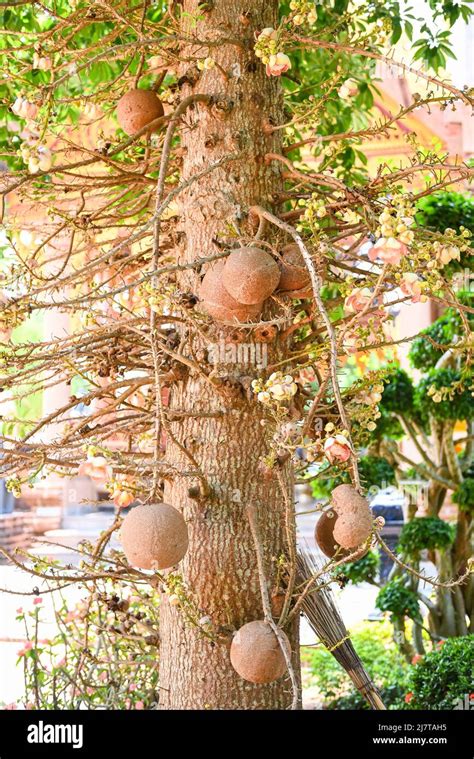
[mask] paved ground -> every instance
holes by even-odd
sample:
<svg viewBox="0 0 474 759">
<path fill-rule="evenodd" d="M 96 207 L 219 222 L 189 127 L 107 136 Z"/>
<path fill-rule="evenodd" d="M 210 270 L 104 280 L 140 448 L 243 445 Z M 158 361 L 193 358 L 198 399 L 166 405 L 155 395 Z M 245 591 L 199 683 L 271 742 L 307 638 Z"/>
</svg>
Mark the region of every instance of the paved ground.
<svg viewBox="0 0 474 759">
<path fill-rule="evenodd" d="M 17 607 L 32 608 L 32 598 L 10 593 L 0 593 L 0 702 L 9 703 L 22 696 L 23 688 L 23 675 L 21 666 L 16 666 L 17 653 L 24 641 L 24 627 L 15 619 Z M 374 603 L 377 590 L 370 585 L 362 584 L 356 588 L 348 587 L 342 591 L 334 589 L 346 624 L 349 629 L 362 620 L 374 609 Z M 73 543 L 83 537 L 89 538 L 107 528 L 113 518 L 112 514 L 103 512 L 69 519 L 67 525 L 72 532 L 64 533 L 63 540 L 69 540 Z M 11 591 L 31 591 L 36 584 L 41 590 L 41 583 L 27 574 L 11 566 L 3 564 L 0 568 L 0 588 L 5 588 Z M 302 515 L 298 519 L 298 538 L 300 542 L 309 546 L 314 550 L 314 526 L 316 517 L 314 513 Z M 43 545 L 38 548 L 38 552 L 60 558 L 69 563 L 76 563 L 77 555 L 71 550 L 58 549 Z M 45 627 L 42 637 L 46 637 L 54 631 L 51 595 L 44 595 L 42 618 L 49 620 L 50 628 Z M 317 639 L 306 622 L 302 619 L 301 639 L 302 645 L 314 644 Z M 76 588 L 72 587 L 62 592 L 73 605 L 82 593 Z M 298 506 L 299 511 L 311 510 L 312 503 L 302 498 Z"/>
</svg>

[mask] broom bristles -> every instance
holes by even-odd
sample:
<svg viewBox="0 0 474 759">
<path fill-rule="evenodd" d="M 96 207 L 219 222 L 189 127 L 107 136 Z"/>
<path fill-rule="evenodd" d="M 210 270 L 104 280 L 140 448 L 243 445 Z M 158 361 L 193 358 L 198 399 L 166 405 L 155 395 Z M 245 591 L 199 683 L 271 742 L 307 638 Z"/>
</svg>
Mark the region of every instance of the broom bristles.
<svg viewBox="0 0 474 759">
<path fill-rule="evenodd" d="M 357 689 L 373 709 L 384 710 L 385 708 L 379 692 L 365 668 L 354 647 L 336 603 L 332 592 L 327 585 L 316 579 L 312 591 L 307 594 L 302 602 L 301 608 L 309 624 L 322 643 L 348 674 Z M 315 559 L 308 550 L 297 553 L 298 581 L 303 584 L 307 583 L 320 569 Z"/>
</svg>

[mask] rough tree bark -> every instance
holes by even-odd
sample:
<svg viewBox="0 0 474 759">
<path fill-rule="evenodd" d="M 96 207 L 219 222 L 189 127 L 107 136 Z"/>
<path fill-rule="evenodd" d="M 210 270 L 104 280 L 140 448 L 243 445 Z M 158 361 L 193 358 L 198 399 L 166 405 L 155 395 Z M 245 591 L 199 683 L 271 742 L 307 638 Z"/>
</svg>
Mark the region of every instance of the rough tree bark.
<svg viewBox="0 0 474 759">
<path fill-rule="evenodd" d="M 278 558 L 288 554 L 288 533 L 285 523 L 285 502 L 276 478 L 264 482 L 259 469 L 260 459 L 268 453 L 268 435 L 259 410 L 248 389 L 250 379 L 259 375 L 255 366 L 229 363 L 220 368 L 217 391 L 192 370 L 185 380 L 172 387 L 169 410 L 194 414 L 170 423 L 166 459 L 179 470 L 193 468 L 182 447 L 191 453 L 211 488 L 209 496 L 194 496 L 189 478 L 177 476 L 165 485 L 165 499 L 183 512 L 190 534 L 189 550 L 179 569 L 198 614 L 210 618 L 213 631 L 222 633 L 223 639 L 210 640 L 163 597 L 160 625 L 160 707 L 167 709 L 288 709 L 292 696 L 288 675 L 269 685 L 254 685 L 241 679 L 231 667 L 228 650 L 232 632 L 249 621 L 263 618 L 255 550 L 245 509 L 250 502 L 257 505 L 270 593 L 275 585 Z M 225 155 L 238 153 L 239 157 L 194 183 L 181 200 L 183 244 L 181 256 L 186 261 L 220 252 L 214 241 L 235 226 L 248 234 L 250 229 L 245 210 L 256 202 L 272 209 L 273 195 L 282 188 L 281 169 L 264 161 L 265 153 L 281 151 L 280 131 L 265 135 L 264 122 L 283 124 L 283 101 L 279 81 L 266 76 L 264 66 L 253 56 L 254 32 L 276 25 L 278 3 L 274 0 L 224 0 L 199 6 L 198 0 L 185 0 L 182 5 L 184 13 L 202 17 L 195 27 L 185 14 L 182 28 L 193 31 L 200 40 L 226 39 L 216 47 L 193 49 L 194 55 L 211 56 L 217 65 L 198 74 L 194 61 L 182 66 L 181 97 L 201 92 L 216 97 L 213 106 L 197 104 L 187 112 L 181 131 L 183 150 L 182 180 L 188 178 Z M 192 339 L 194 355 L 206 362 L 206 344 L 216 343 L 225 331 L 216 324 L 204 338 Z M 181 290 L 198 292 L 199 274 L 181 274 L 179 282 Z M 299 672 L 298 631 L 296 623 L 286 632 L 291 641 L 295 666 Z M 284 464 L 282 472 L 291 506 L 293 502 L 290 468 Z M 181 334 L 181 349 L 191 350 L 187 335 Z M 282 348 L 275 344 L 269 346 L 269 360 Z M 182 59 L 189 58 L 189 48 L 182 49 Z"/>
</svg>

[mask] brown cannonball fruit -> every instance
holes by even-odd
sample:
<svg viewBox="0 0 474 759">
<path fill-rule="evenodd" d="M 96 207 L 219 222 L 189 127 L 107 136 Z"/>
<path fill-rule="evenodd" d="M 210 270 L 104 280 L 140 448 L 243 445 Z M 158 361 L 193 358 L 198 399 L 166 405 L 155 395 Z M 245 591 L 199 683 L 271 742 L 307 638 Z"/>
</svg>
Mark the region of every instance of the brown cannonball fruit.
<svg viewBox="0 0 474 759">
<path fill-rule="evenodd" d="M 334 528 L 337 518 L 335 511 L 329 510 L 321 515 L 316 524 L 315 531 L 315 540 L 321 551 L 329 558 L 333 557 L 340 546 L 338 546 L 334 537 Z M 347 552 L 341 549 L 338 554 L 341 558 Z"/>
<path fill-rule="evenodd" d="M 300 250 L 296 244 L 289 244 L 284 247 L 282 251 L 281 266 L 281 274 L 279 286 L 279 290 L 286 292 L 301 290 L 307 287 L 310 281 L 309 273 Z"/>
<path fill-rule="evenodd" d="M 254 247 L 243 247 L 232 252 L 228 257 L 224 265 L 222 276 L 222 281 L 226 290 L 239 304 L 249 305 L 260 304 L 274 292 L 280 280 L 280 270 L 276 262 L 268 252 Z"/>
<path fill-rule="evenodd" d="M 353 549 L 365 542 L 371 533 L 372 527 L 372 514 L 367 500 L 358 493 L 352 485 L 344 484 L 336 487 L 331 493 L 331 505 L 337 515 L 337 520 L 334 527 L 334 536 L 336 543 L 347 549 Z"/>
<path fill-rule="evenodd" d="M 218 321 L 227 322 L 243 323 L 255 320 L 259 315 L 262 307 L 261 303 L 253 305 L 243 305 L 235 300 L 228 292 L 224 286 L 222 280 L 222 275 L 225 264 L 224 260 L 219 260 L 210 266 L 206 272 L 201 284 L 199 291 L 199 296 L 202 302 L 203 309 L 213 318 Z"/>
<path fill-rule="evenodd" d="M 164 569 L 172 567 L 184 557 L 188 547 L 188 532 L 186 524 L 181 514 L 169 504 L 163 503 L 141 505 L 132 509 L 125 518 L 122 524 L 120 532 L 120 538 L 127 561 L 132 565 L 144 569 Z"/>
<path fill-rule="evenodd" d="M 336 541 L 334 537 L 334 528 L 338 517 L 334 511 L 330 510 L 323 513 L 318 520 L 315 529 L 315 540 L 321 551 L 329 558 L 333 558 L 337 551 L 337 560 L 342 559 L 354 551 L 343 549 Z M 353 557 L 352 562 L 364 556 L 368 553 L 369 548 L 362 547 L 360 553 Z"/>
<path fill-rule="evenodd" d="M 243 679 L 253 683 L 261 684 L 273 682 L 282 676 L 286 670 L 286 662 L 277 637 L 267 622 L 261 620 L 248 623 L 239 629 L 233 638 L 230 650 L 230 658 L 232 666 Z M 287 636 L 283 633 L 288 652 L 292 652 Z"/>
<path fill-rule="evenodd" d="M 121 97 L 117 105 L 117 119 L 120 126 L 126 134 L 133 135 L 148 124 L 158 118 L 164 115 L 164 110 L 161 101 L 153 91 L 144 89 L 132 89 Z"/>
</svg>

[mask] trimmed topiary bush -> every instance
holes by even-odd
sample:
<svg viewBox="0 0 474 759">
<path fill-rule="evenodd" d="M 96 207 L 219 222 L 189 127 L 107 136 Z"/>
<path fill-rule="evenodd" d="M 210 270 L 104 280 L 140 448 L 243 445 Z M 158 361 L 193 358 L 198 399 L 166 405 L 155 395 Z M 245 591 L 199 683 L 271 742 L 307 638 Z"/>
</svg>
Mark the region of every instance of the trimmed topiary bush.
<svg viewBox="0 0 474 759">
<path fill-rule="evenodd" d="M 376 599 L 376 606 L 383 612 L 388 611 L 395 617 L 400 618 L 406 616 L 414 620 L 421 621 L 421 615 L 417 595 L 403 584 L 402 578 L 396 578 L 387 583 L 379 593 Z"/>
<path fill-rule="evenodd" d="M 422 370 L 427 370 L 434 367 L 443 354 L 452 345 L 454 336 L 460 334 L 462 330 L 462 323 L 459 313 L 450 307 L 446 312 L 428 327 L 421 332 L 419 336 L 413 341 L 408 355 L 411 363 L 416 368 Z"/>
<path fill-rule="evenodd" d="M 423 416 L 429 415 L 438 420 L 467 420 L 474 417 L 474 406 L 471 389 L 472 377 L 461 374 L 458 370 L 449 368 L 433 369 L 424 376 L 416 388 L 415 397 L 415 404 Z"/>
<path fill-rule="evenodd" d="M 359 473 L 364 487 L 368 489 L 376 487 L 379 488 L 387 487 L 389 485 L 394 485 L 396 481 L 395 476 L 395 471 L 392 465 L 384 457 L 370 456 L 362 456 L 359 462 Z"/>
<path fill-rule="evenodd" d="M 410 709 L 449 710 L 460 708 L 468 708 L 469 699 L 474 690 L 474 634 L 462 637 L 450 638 L 441 642 L 436 649 L 423 657 L 412 669 L 409 678 L 409 692 L 406 700 Z"/>
<path fill-rule="evenodd" d="M 417 212 L 415 216 L 416 225 L 443 233 L 448 229 L 452 229 L 457 233 L 462 233 L 463 229 L 474 231 L 474 199 L 469 195 L 456 192 L 441 191 L 420 199 L 417 204 Z M 460 261 L 452 261 L 442 270 L 445 276 L 454 274 L 466 268 L 474 268 L 474 257 L 470 250 L 461 253 Z"/>
<path fill-rule="evenodd" d="M 458 487 L 452 496 L 452 501 L 457 504 L 462 511 L 469 512 L 474 511 L 474 478 L 468 476 Z"/>
<path fill-rule="evenodd" d="M 413 407 L 414 391 L 413 383 L 407 372 L 394 366 L 387 375 L 385 379 L 386 383 L 382 398 L 381 405 L 386 411 L 394 413 L 408 414 Z"/>
<path fill-rule="evenodd" d="M 410 556 L 416 556 L 422 549 L 439 549 L 443 550 L 448 548 L 452 543 L 454 539 L 454 530 L 453 526 L 437 517 L 423 517 L 419 518 L 414 518 L 403 526 L 398 543 L 398 549 Z"/>
</svg>

